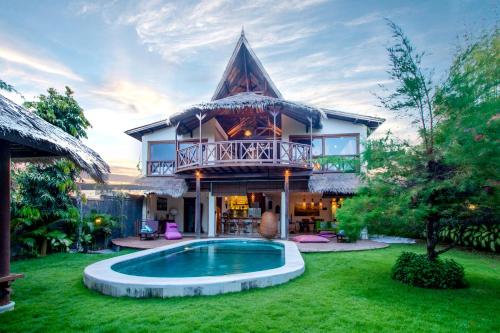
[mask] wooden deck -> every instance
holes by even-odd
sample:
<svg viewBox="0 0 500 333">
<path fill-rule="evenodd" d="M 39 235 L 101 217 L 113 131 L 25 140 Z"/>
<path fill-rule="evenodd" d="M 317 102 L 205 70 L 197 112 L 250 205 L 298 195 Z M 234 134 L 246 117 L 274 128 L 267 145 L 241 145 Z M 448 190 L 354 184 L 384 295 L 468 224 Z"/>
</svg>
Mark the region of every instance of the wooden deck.
<svg viewBox="0 0 500 333">
<path fill-rule="evenodd" d="M 388 244 L 376 242 L 368 240 L 361 240 L 354 243 L 337 243 L 335 239 L 327 243 L 297 243 L 300 251 L 304 253 L 311 252 L 333 252 L 356 251 L 368 250 L 384 248 L 389 246 Z M 114 239 L 112 240 L 113 244 L 124 248 L 143 249 L 149 249 L 163 246 L 177 243 L 183 241 L 195 239 L 195 236 L 187 236 L 180 240 L 167 240 L 162 237 L 154 240 L 140 240 L 139 237 L 131 237 Z"/>
</svg>

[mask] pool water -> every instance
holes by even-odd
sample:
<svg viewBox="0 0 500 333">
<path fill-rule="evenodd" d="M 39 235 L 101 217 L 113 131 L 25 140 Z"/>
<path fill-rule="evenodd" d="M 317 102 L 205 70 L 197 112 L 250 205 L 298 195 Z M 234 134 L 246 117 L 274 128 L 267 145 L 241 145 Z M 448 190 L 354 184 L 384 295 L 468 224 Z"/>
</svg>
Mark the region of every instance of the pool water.
<svg viewBox="0 0 500 333">
<path fill-rule="evenodd" d="M 281 244 L 268 241 L 206 241 L 179 247 L 114 264 L 111 269 L 120 273 L 137 276 L 156 277 L 191 277 L 212 276 L 252 272 L 277 268 L 285 264 L 284 248 Z"/>
</svg>

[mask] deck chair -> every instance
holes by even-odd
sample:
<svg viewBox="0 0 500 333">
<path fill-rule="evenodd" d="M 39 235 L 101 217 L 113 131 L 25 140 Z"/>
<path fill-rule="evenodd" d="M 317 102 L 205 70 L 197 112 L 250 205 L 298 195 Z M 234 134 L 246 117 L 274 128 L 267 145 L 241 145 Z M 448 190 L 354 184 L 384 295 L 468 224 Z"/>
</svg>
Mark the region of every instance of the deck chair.
<svg viewBox="0 0 500 333">
<path fill-rule="evenodd" d="M 155 239 L 159 238 L 158 229 L 159 224 L 158 221 L 154 220 L 144 220 L 142 224 L 142 227 L 139 233 L 139 236 L 141 240 L 151 239 Z"/>
</svg>

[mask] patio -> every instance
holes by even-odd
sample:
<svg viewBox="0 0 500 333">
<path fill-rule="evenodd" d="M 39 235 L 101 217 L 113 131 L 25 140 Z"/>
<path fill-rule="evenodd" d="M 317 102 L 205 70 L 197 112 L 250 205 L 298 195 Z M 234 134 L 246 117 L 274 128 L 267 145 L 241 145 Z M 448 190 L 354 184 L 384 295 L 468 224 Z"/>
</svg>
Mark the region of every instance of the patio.
<svg viewBox="0 0 500 333">
<path fill-rule="evenodd" d="M 366 240 L 361 240 L 354 243 L 339 243 L 335 240 L 333 240 L 328 243 L 296 243 L 301 253 L 316 252 L 334 252 L 357 251 L 377 249 L 385 248 L 389 246 L 388 244 Z M 178 240 L 167 240 L 162 237 L 151 240 L 141 240 L 137 237 L 118 238 L 112 240 L 113 244 L 124 248 L 141 249 L 149 249 L 168 245 L 187 240 L 195 239 L 195 236 L 188 236 Z"/>
</svg>

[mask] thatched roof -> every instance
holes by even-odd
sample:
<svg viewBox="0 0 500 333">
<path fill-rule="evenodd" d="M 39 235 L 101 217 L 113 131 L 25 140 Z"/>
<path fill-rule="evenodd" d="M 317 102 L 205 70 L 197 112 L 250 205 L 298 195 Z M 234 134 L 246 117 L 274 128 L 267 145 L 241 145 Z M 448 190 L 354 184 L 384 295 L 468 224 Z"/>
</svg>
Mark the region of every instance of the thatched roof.
<svg viewBox="0 0 500 333">
<path fill-rule="evenodd" d="M 315 174 L 310 177 L 308 185 L 309 191 L 317 193 L 349 194 L 350 195 L 355 194 L 360 184 L 360 180 L 358 175 L 353 173 L 330 173 L 328 174 Z"/>
<path fill-rule="evenodd" d="M 169 121 L 173 124 L 181 122 L 180 132 L 197 128 L 199 124 L 195 114 L 201 113 L 208 115 L 203 121 L 207 121 L 214 116 L 235 113 L 233 112 L 247 109 L 263 111 L 270 111 L 274 109 L 280 110 L 284 114 L 304 124 L 309 124 L 309 117 L 313 118 L 313 125 L 316 129 L 321 127 L 321 119 L 326 117 L 326 113 L 319 108 L 298 102 L 289 101 L 281 98 L 277 98 L 258 94 L 253 92 L 242 92 L 237 94 L 213 101 L 196 104 L 172 116 Z"/>
<path fill-rule="evenodd" d="M 61 129 L 47 122 L 36 115 L 6 98 L 0 95 L 0 140 L 5 140 L 10 142 L 11 158 L 15 161 L 35 162 L 56 157 L 65 157 L 71 160 L 94 179 L 99 182 L 104 182 L 109 172 L 109 167 L 99 155 L 85 145 L 79 140 L 65 132 Z"/>
<path fill-rule="evenodd" d="M 188 190 L 187 182 L 183 179 L 174 177 L 142 177 L 135 182 L 147 193 L 152 193 L 169 195 L 175 198 L 182 197 Z"/>
</svg>

